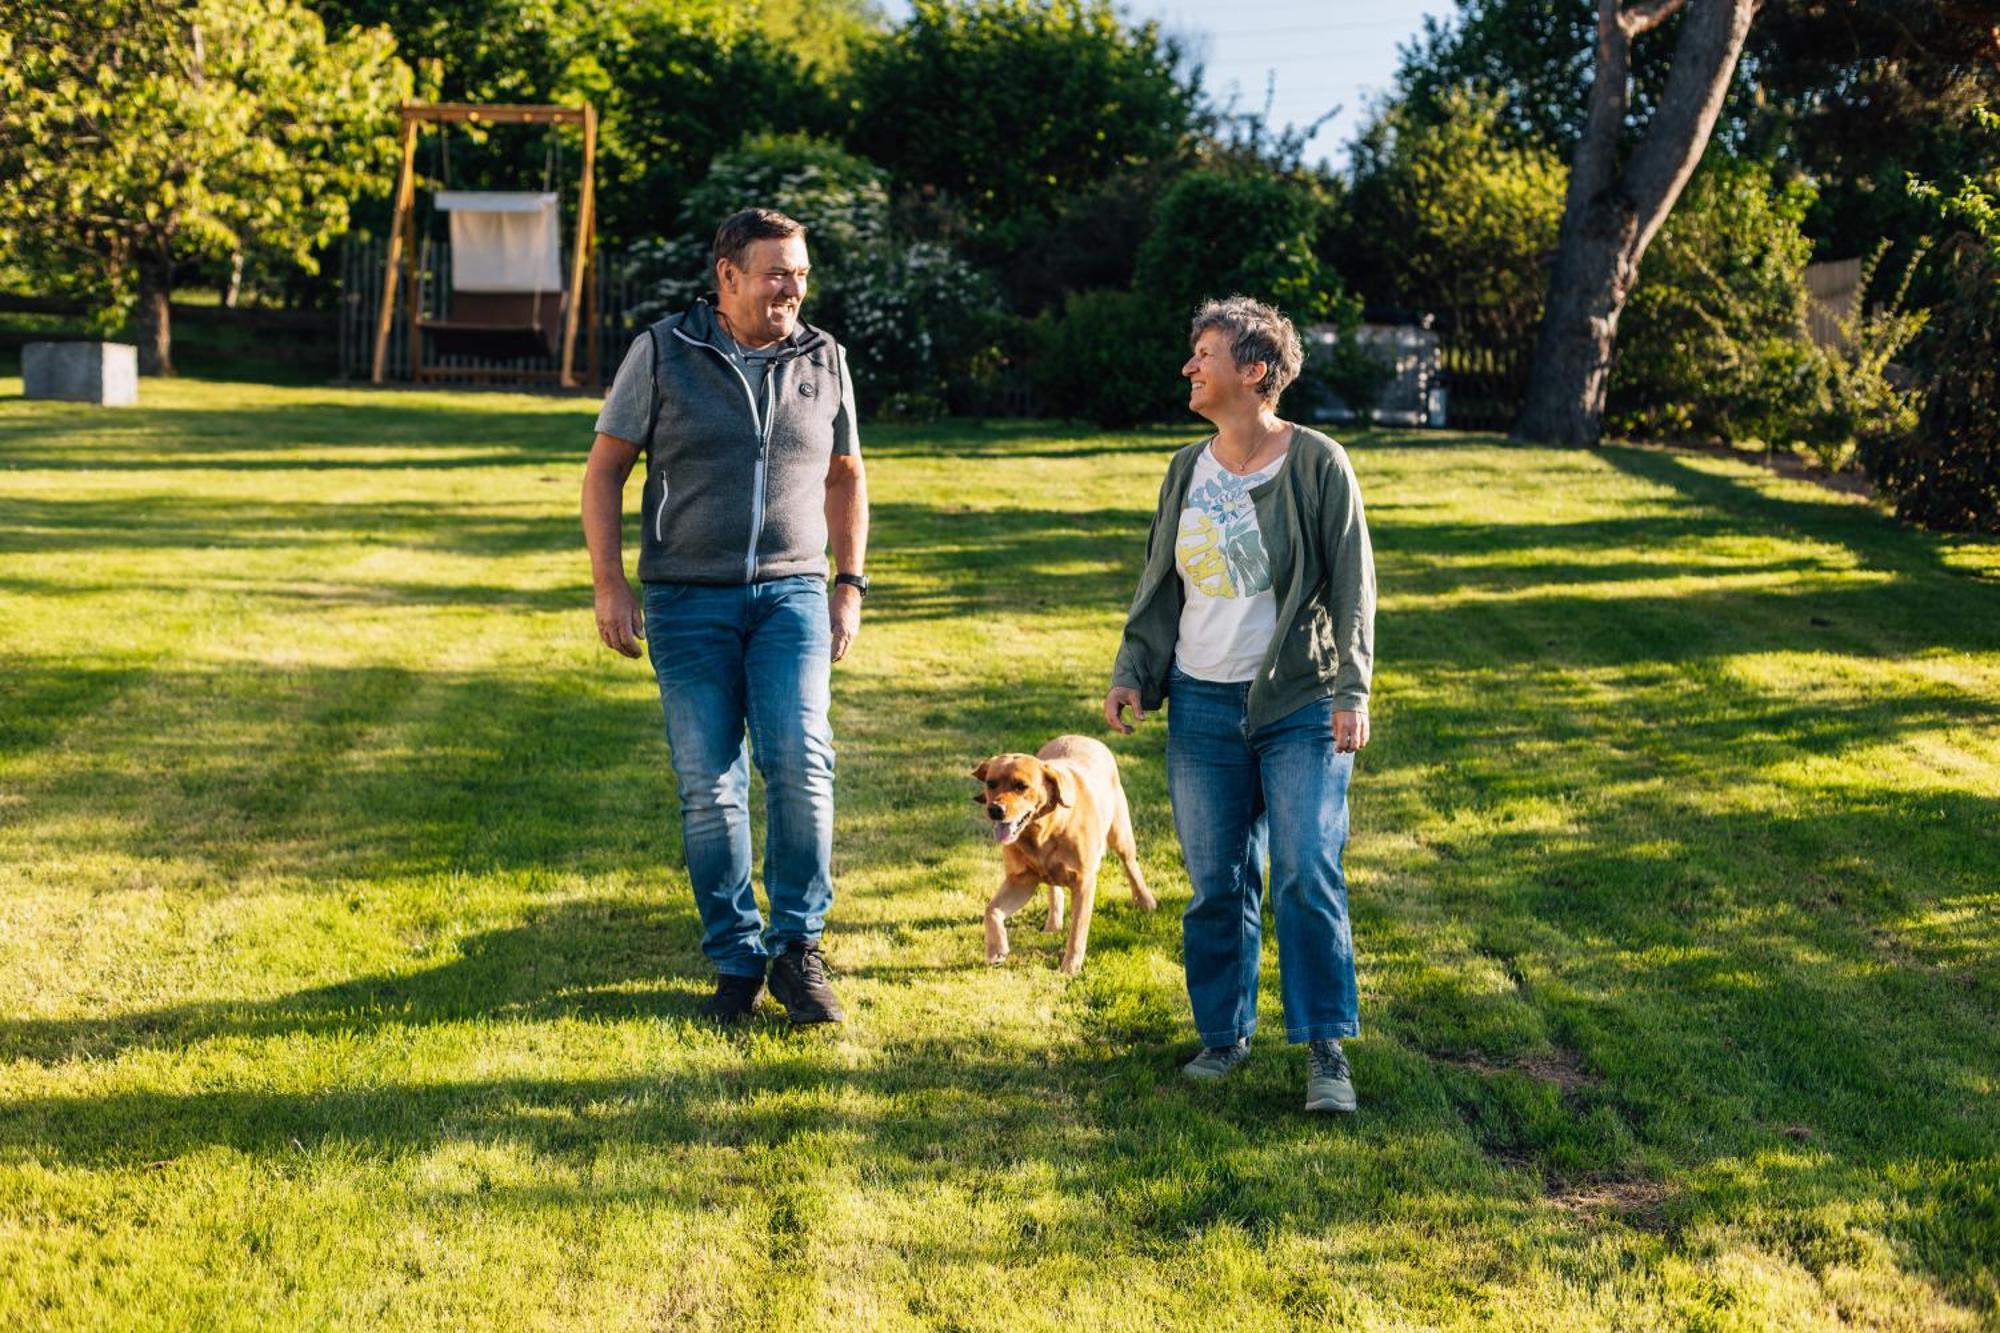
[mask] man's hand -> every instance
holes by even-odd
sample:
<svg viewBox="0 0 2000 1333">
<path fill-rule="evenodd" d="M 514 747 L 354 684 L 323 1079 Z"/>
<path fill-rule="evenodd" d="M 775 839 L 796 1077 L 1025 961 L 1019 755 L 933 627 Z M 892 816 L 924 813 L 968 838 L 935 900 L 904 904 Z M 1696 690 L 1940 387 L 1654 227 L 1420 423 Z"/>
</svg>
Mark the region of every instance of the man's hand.
<svg viewBox="0 0 2000 1333">
<path fill-rule="evenodd" d="M 831 660 L 837 662 L 844 657 L 858 634 L 860 626 L 862 599 L 860 590 L 848 584 L 834 584 L 830 591 L 828 606 L 831 637 Z"/>
<path fill-rule="evenodd" d="M 1104 711 L 1107 724 L 1110 728 L 1122 734 L 1131 734 L 1134 729 L 1133 725 L 1127 723 L 1122 716 L 1124 709 L 1131 708 L 1135 721 L 1143 722 L 1146 717 L 1138 689 L 1126 686 L 1113 686 L 1104 699 Z"/>
<path fill-rule="evenodd" d="M 642 655 L 638 641 L 645 637 L 643 610 L 635 597 L 629 582 L 622 576 L 597 584 L 595 595 L 595 617 L 600 638 L 607 646 L 628 657 L 636 658 Z"/>
<path fill-rule="evenodd" d="M 1332 727 L 1336 753 L 1354 753 L 1365 747 L 1370 739 L 1369 717 L 1365 712 L 1351 711 L 1337 711 L 1333 714 Z"/>
</svg>

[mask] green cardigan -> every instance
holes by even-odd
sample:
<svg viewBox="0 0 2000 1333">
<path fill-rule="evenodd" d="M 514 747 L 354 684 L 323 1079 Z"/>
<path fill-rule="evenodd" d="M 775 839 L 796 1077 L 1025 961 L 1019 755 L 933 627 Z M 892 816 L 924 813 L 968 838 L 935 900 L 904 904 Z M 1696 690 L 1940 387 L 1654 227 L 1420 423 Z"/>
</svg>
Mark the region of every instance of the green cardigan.
<svg viewBox="0 0 2000 1333">
<path fill-rule="evenodd" d="M 1250 491 L 1272 570 L 1279 628 L 1249 689 L 1247 723 L 1255 731 L 1320 698 L 1331 696 L 1336 710 L 1366 711 L 1370 688 L 1376 591 L 1372 553 L 1359 488 L 1344 449 L 1327 436 L 1299 425 L 1279 474 Z M 1170 460 L 1149 535 L 1145 562 L 1112 673 L 1112 685 L 1136 688 L 1148 712 L 1163 703 L 1178 636 L 1184 589 L 1173 558 L 1189 480 L 1205 440 L 1180 449 Z"/>
</svg>

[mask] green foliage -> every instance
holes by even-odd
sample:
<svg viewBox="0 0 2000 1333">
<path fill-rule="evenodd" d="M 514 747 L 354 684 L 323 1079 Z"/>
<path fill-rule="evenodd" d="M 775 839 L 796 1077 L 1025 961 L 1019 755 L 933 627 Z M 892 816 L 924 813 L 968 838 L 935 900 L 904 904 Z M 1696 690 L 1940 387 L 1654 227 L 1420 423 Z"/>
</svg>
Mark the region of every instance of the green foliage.
<svg viewBox="0 0 2000 1333">
<path fill-rule="evenodd" d="M 321 7 L 341 21 L 385 24 L 396 34 L 406 57 L 425 69 L 426 97 L 477 102 L 591 102 L 600 114 L 598 181 L 600 239 L 611 245 L 658 236 L 711 159 L 749 133 L 831 130 L 840 118 L 828 67 L 845 66 L 848 42 L 872 22 L 859 4 L 839 0 L 820 13 L 828 26 L 824 43 L 810 37 L 817 22 L 800 4 L 769 11 L 703 0 L 337 0 Z M 449 164 L 454 185 L 517 186 L 526 171 L 540 178 L 543 130 L 452 128 Z M 444 161 L 442 149 L 430 149 L 424 160 L 434 175 Z M 580 145 L 568 131 L 566 174 Z"/>
<path fill-rule="evenodd" d="M 1871 309 L 1863 302 L 1842 318 L 1836 345 L 1817 347 L 1806 333 L 1807 295 L 1804 278 L 1811 248 L 1801 226 L 1813 202 L 1811 189 L 1800 182 L 1777 186 L 1765 167 L 1712 155 L 1689 186 L 1642 263 L 1640 279 L 1623 315 L 1607 420 L 1613 431 L 1650 438 L 1755 441 L 1805 450 L 1830 471 L 1905 435 L 1914 421 L 1915 401 L 1892 364 L 1923 328 L 1927 312 L 1906 309 L 1904 300 L 1915 261 L 1906 266 L 1901 284 Z M 1863 266 L 1859 289 L 1870 292 L 1887 244 Z"/>
<path fill-rule="evenodd" d="M 1581 133 L 1593 71 L 1596 15 L 1595 0 L 1457 0 L 1456 11 L 1448 19 L 1426 14 L 1421 33 L 1400 48 L 1395 98 L 1420 120 L 1438 122 L 1448 119 L 1453 101 L 1468 87 L 1499 95 L 1500 123 L 1511 137 L 1565 152 Z M 1635 54 L 1645 72 L 1662 43 L 1651 41 L 1640 44 Z"/>
<path fill-rule="evenodd" d="M 1047 312 L 1037 320 L 1032 373 L 1043 410 L 1053 415 L 1083 419 L 1108 429 L 1185 415 L 1186 387 L 1178 372 L 1187 357 L 1188 314 L 1172 311 L 1147 293 L 1094 291 L 1070 295 L 1059 312 Z"/>
<path fill-rule="evenodd" d="M 710 266 L 713 234 L 724 218 L 745 207 L 773 207 L 806 225 L 813 264 L 811 296 L 815 320 L 835 321 L 843 283 L 863 253 L 887 241 L 889 226 L 889 195 L 884 171 L 830 142 L 803 135 L 753 135 L 713 159 L 701 181 L 686 193 L 673 235 L 637 248 L 637 257 L 649 268 L 658 311 L 679 308 L 715 285 Z"/>
<path fill-rule="evenodd" d="M 1805 184 L 1776 185 L 1767 169 L 1712 153 L 1686 189 L 1641 262 L 1639 281 L 1623 311 L 1607 412 L 1607 428 L 1617 433 L 1664 439 L 1747 438 L 1780 441 L 1792 437 L 1812 371 L 1813 349 L 1803 335 L 1807 301 L 1804 275 L 1812 250 L 1800 226 L 1813 197 Z"/>
<path fill-rule="evenodd" d="M 1188 172 L 1166 188 L 1137 254 L 1135 283 L 1130 291 L 1099 290 L 1077 293 L 1037 319 L 1034 377 L 1043 410 L 1112 427 L 1172 418 L 1185 413 L 1185 389 L 1177 370 L 1185 360 L 1188 322 L 1202 301 L 1232 295 L 1248 295 L 1275 305 L 1301 325 L 1330 320 L 1349 330 L 1359 319 L 1359 304 L 1343 292 L 1338 277 L 1318 260 L 1314 249 L 1329 202 L 1317 181 L 1247 164 Z M 1309 346 L 1309 365 L 1318 350 Z"/>
<path fill-rule="evenodd" d="M 0 245 L 44 290 L 71 292 L 98 303 L 108 328 L 123 322 L 143 276 L 164 293 L 175 265 L 241 251 L 311 269 L 317 250 L 346 229 L 356 195 L 377 188 L 395 150 L 393 109 L 413 86 L 387 32 L 368 29 L 328 42 L 319 19 L 295 0 L 32 0 L 0 0 Z"/>
<path fill-rule="evenodd" d="M 609 203 L 604 216 L 605 239 L 612 242 L 655 236 L 677 212 L 711 160 L 749 135 L 766 132 L 825 132 L 840 119 L 836 98 L 799 55 L 759 30 L 722 20 L 694 21 L 642 10 L 607 34 L 587 71 L 572 66 L 567 86 L 594 101 L 604 114 L 604 185 Z"/>
<path fill-rule="evenodd" d="M 926 400 L 942 403 L 971 376 L 973 360 L 989 347 L 999 304 L 991 282 L 942 244 L 893 237 L 886 175 L 878 167 L 830 143 L 801 136 L 765 136 L 750 139 L 715 159 L 703 181 L 689 192 L 675 236 L 639 250 L 639 261 L 652 275 L 652 298 L 641 312 L 654 317 L 682 306 L 714 285 L 708 267 L 714 229 L 725 216 L 752 203 L 776 208 L 806 225 L 813 267 L 807 317 L 835 331 L 849 353 L 861 409 L 873 415 L 892 396 L 901 396 L 904 416 Z"/>
<path fill-rule="evenodd" d="M 1916 425 L 1921 395 L 1909 383 L 1908 372 L 1896 363 L 1924 329 L 1933 312 L 1907 307 L 1909 287 L 1927 252 L 1922 246 L 1911 256 L 1896 287 L 1878 304 L 1865 301 L 1891 243 L 1885 239 L 1863 266 L 1859 286 L 1864 299 L 1840 321 L 1837 341 L 1831 346 L 1812 348 L 1804 401 L 1791 430 L 1791 441 L 1815 456 L 1828 472 L 1843 468 L 1857 457 L 1881 459 L 1902 447 Z"/>
<path fill-rule="evenodd" d="M 1543 302 L 1542 256 L 1554 247 L 1562 213 L 1565 170 L 1549 149 L 1521 142 L 1505 128 L 1506 98 L 1457 89 L 1440 94 L 1438 119 L 1427 118 L 1409 107 L 1391 104 L 1364 130 L 1354 146 L 1354 175 L 1344 227 L 1335 239 L 1335 256 L 1351 286 L 1372 303 L 1436 312 L 1447 332 L 1474 331 L 1485 342 L 1515 348 L 1531 344 Z"/>
<path fill-rule="evenodd" d="M 1165 191 L 1137 257 L 1137 287 L 1183 323 L 1204 300 L 1242 294 L 1273 304 L 1301 323 L 1334 316 L 1344 297 L 1337 276 L 1323 268 L 1314 250 L 1325 202 L 1309 179 L 1249 169 L 1227 171 L 1199 170 L 1180 177 Z"/>
<path fill-rule="evenodd" d="M 1897 438 L 1875 441 L 1863 459 L 1880 484 L 1895 496 L 1900 516 L 1941 528 L 2000 533 L 2000 421 L 1994 409 L 2000 402 L 2000 154 L 1994 154 L 1979 175 L 1963 177 L 1950 195 L 1929 182 L 1911 181 L 1911 192 L 1937 209 L 1939 216 L 1961 228 L 1946 247 L 1946 273 L 1953 298 L 1941 307 L 1923 353 L 1928 373 L 1923 410 L 1917 428 Z M 2000 119 L 1982 108 L 1978 119 L 1986 132 L 2000 131 Z"/>
<path fill-rule="evenodd" d="M 953 199 L 974 231 L 985 233 L 996 254 L 1031 245 L 1036 232 L 1076 191 L 1128 167 L 1176 156 L 1189 138 L 1196 98 L 1182 79 L 1181 56 L 1152 23 L 1128 28 L 1106 0 L 916 0 L 910 19 L 883 41 L 862 51 L 854 64 L 855 146 L 902 182 L 934 188 Z"/>
</svg>

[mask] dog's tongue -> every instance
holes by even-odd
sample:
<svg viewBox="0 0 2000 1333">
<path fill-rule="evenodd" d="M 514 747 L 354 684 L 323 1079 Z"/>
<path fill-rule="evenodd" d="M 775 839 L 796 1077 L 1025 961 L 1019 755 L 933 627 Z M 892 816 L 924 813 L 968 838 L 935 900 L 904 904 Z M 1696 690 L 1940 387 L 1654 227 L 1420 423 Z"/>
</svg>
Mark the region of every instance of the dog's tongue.
<svg viewBox="0 0 2000 1333">
<path fill-rule="evenodd" d="M 992 825 L 992 833 L 995 841 L 1003 844 L 1011 841 L 1018 830 L 1018 825 L 1011 821 L 998 823 Z"/>
</svg>

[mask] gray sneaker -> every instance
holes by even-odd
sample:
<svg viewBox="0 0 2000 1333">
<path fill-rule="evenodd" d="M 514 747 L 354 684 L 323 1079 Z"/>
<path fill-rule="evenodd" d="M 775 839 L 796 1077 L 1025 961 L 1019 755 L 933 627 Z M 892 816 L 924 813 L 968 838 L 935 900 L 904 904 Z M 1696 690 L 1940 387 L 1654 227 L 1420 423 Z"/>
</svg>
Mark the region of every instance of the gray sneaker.
<svg viewBox="0 0 2000 1333">
<path fill-rule="evenodd" d="M 1358 1107 L 1349 1065 L 1337 1039 L 1328 1038 L 1311 1041 L 1308 1047 L 1309 1075 L 1305 1108 L 1309 1111 L 1327 1111 L 1352 1112 Z"/>
<path fill-rule="evenodd" d="M 1181 1067 L 1181 1077 L 1197 1080 L 1212 1080 L 1219 1079 L 1229 1074 L 1248 1058 L 1250 1051 L 1249 1041 L 1244 1039 L 1231 1046 L 1206 1048 Z"/>
</svg>

